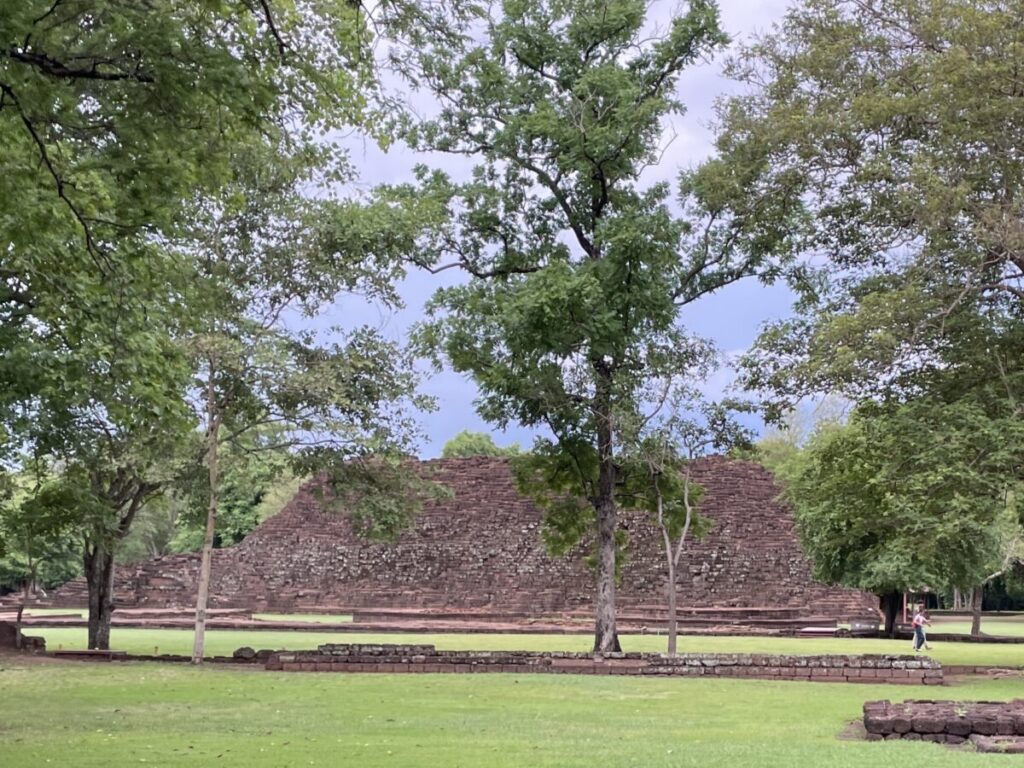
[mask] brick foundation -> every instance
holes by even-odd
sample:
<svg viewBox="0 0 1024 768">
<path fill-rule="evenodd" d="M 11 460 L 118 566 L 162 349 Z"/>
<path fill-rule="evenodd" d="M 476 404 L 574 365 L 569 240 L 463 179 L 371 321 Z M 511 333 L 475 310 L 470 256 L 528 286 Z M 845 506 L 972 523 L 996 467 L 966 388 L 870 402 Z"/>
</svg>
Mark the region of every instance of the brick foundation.
<svg viewBox="0 0 1024 768">
<path fill-rule="evenodd" d="M 581 549 L 565 557 L 550 556 L 541 535 L 543 511 L 518 492 L 506 458 L 473 457 L 420 462 L 414 469 L 451 490 L 451 496 L 427 503 L 411 528 L 391 543 L 368 542 L 357 535 L 347 515 L 324 508 L 315 482 L 307 483 L 282 512 L 266 521 L 237 546 L 213 551 L 210 607 L 302 612 L 326 607 L 483 610 L 499 615 L 544 616 L 571 610 L 588 611 L 594 596 L 593 572 L 583 562 Z M 877 618 L 876 599 L 863 593 L 816 584 L 797 541 L 791 512 L 778 502 L 779 489 L 769 471 L 751 462 L 712 458 L 696 463 L 693 476 L 706 489 L 700 512 L 714 523 L 707 537 L 688 545 L 679 570 L 679 600 L 683 608 L 726 608 L 736 613 L 717 615 L 709 621 L 727 624 L 744 618 L 745 608 L 770 609 L 799 627 L 814 622 L 814 617 L 845 620 L 861 617 Z M 617 601 L 622 615 L 636 614 L 647 624 L 664 618 L 665 567 L 660 533 L 645 514 L 623 512 L 621 526 L 629 534 L 629 550 L 622 569 Z M 199 555 L 186 553 L 116 569 L 115 600 L 120 607 L 188 607 L 194 605 Z M 57 605 L 85 605 L 85 581 L 78 579 L 57 590 L 51 602 Z"/>
<path fill-rule="evenodd" d="M 1017 699 L 1010 702 L 971 702 L 912 700 L 894 704 L 887 700 L 866 702 L 863 709 L 868 740 L 917 740 L 958 745 L 970 739 L 983 751 L 1013 751 L 1012 746 L 1024 742 L 1024 699 Z"/>
<path fill-rule="evenodd" d="M 621 653 L 596 656 L 587 653 L 503 651 L 470 652 L 464 651 L 440 651 L 431 645 L 326 644 L 313 651 L 276 652 L 267 659 L 266 669 L 289 672 L 480 673 L 525 673 L 757 678 L 775 680 L 797 680 L 817 682 L 888 683 L 938 685 L 944 681 L 940 663 L 926 657 L 873 655 L 787 656 L 732 654 L 684 654 L 673 657 L 657 654 Z"/>
</svg>

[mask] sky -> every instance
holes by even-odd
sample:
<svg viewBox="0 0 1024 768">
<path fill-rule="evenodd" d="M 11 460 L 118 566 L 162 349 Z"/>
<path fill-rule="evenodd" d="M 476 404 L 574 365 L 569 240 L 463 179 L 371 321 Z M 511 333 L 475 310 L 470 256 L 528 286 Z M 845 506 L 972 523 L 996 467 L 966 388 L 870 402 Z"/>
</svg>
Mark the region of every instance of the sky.
<svg viewBox="0 0 1024 768">
<path fill-rule="evenodd" d="M 728 360 L 750 347 L 763 323 L 789 315 L 793 297 L 784 286 L 765 286 L 747 279 L 691 306 L 679 319 L 693 333 L 713 340 Z M 643 183 L 675 179 L 680 170 L 693 168 L 712 153 L 714 136 L 711 126 L 716 98 L 736 92 L 738 86 L 723 75 L 723 64 L 727 54 L 720 54 L 715 60 L 690 68 L 680 77 L 677 93 L 687 110 L 685 115 L 674 118 L 666 128 L 665 138 L 673 137 L 659 165 L 646 171 Z M 445 442 L 464 429 L 491 433 L 499 446 L 516 442 L 528 448 L 536 434 L 515 424 L 502 433 L 484 421 L 475 413 L 476 386 L 469 378 L 448 370 L 425 377 L 421 390 L 437 399 L 437 411 L 419 415 L 423 434 L 419 453 L 424 459 L 439 456 Z M 317 321 L 317 325 L 351 327 L 368 324 L 395 341 L 404 341 L 411 326 L 422 317 L 422 308 L 436 289 L 458 279 L 453 271 L 434 276 L 423 272 L 409 274 L 399 288 L 405 307 L 397 311 L 375 306 L 356 296 L 341 296 Z M 425 162 L 457 177 L 469 167 L 468 161 L 419 155 L 400 144 L 384 153 L 371 141 L 349 136 L 344 140 L 360 178 L 351 191 L 367 190 L 376 185 L 411 181 L 413 166 Z M 734 45 L 766 32 L 781 18 L 788 4 L 782 0 L 719 0 L 722 22 Z M 710 396 L 722 393 L 731 382 L 734 373 L 726 366 L 705 385 Z M 650 21 L 666 20 L 674 5 L 655 4 Z M 423 95 L 410 94 L 410 100 L 422 104 Z"/>
</svg>

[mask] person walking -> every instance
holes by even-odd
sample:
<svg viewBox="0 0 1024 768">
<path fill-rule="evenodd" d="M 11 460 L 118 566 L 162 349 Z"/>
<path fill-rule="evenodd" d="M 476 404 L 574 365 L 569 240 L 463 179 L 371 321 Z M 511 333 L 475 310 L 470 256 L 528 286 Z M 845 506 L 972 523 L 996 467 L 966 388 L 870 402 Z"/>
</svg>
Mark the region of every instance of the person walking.
<svg viewBox="0 0 1024 768">
<path fill-rule="evenodd" d="M 926 616 L 923 603 L 918 603 L 913 617 L 912 624 L 914 635 L 913 649 L 916 653 L 920 653 L 923 647 L 930 650 L 926 637 L 925 626 L 932 623 Z"/>
</svg>

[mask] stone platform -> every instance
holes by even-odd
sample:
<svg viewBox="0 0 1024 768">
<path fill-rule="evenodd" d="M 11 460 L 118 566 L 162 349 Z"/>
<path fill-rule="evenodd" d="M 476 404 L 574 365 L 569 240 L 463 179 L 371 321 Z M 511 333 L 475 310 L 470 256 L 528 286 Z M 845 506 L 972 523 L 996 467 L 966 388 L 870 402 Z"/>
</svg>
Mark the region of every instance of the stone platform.
<svg viewBox="0 0 1024 768">
<path fill-rule="evenodd" d="M 980 751 L 1015 752 L 1024 750 L 1024 699 L 1016 699 L 1010 702 L 967 702 L 924 700 L 910 700 L 895 704 L 887 700 L 865 702 L 863 709 L 863 720 L 868 740 L 916 740 L 956 745 L 971 740 Z"/>
</svg>

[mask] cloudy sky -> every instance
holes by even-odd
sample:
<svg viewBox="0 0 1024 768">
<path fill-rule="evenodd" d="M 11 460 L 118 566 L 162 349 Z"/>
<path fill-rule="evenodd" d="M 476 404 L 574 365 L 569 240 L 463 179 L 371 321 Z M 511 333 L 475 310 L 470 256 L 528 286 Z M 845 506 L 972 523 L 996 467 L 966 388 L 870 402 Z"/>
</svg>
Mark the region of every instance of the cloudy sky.
<svg viewBox="0 0 1024 768">
<path fill-rule="evenodd" d="M 694 305 L 680 319 L 690 331 L 714 340 L 725 355 L 734 355 L 749 347 L 763 323 L 789 314 L 791 298 L 786 288 L 779 286 L 766 288 L 755 281 L 746 280 Z M 722 75 L 723 55 L 715 60 L 691 69 L 680 78 L 677 91 L 688 112 L 674 119 L 665 136 L 674 136 L 659 166 L 648 171 L 644 182 L 675 178 L 679 170 L 695 166 L 711 152 L 713 137 L 710 127 L 715 99 L 737 88 Z M 426 458 L 438 456 L 444 443 L 462 429 L 491 432 L 499 444 L 517 442 L 526 447 L 532 442 L 533 433 L 518 427 L 499 433 L 476 415 L 473 403 L 477 390 L 469 378 L 447 371 L 425 380 L 423 389 L 437 399 L 438 411 L 421 415 L 424 435 L 420 454 Z M 410 326 L 419 319 L 424 303 L 437 288 L 457 277 L 450 271 L 442 275 L 411 274 L 400 288 L 407 308 L 396 312 L 369 305 L 355 297 L 343 297 L 319 320 L 326 325 L 354 326 L 368 323 L 397 341 L 404 338 Z M 447 159 L 424 158 L 399 145 L 385 154 L 370 142 L 351 137 L 346 140 L 361 178 L 357 186 L 366 189 L 380 183 L 397 183 L 410 180 L 414 164 L 425 161 L 458 175 L 460 170 L 469 166 Z M 765 32 L 781 17 L 788 4 L 785 0 L 719 0 L 723 25 L 735 44 Z M 714 393 L 726 388 L 732 376 L 726 369 L 707 386 Z M 672 5 L 655 6 L 654 13 L 668 14 Z M 419 103 L 423 96 L 413 96 Z"/>
</svg>

